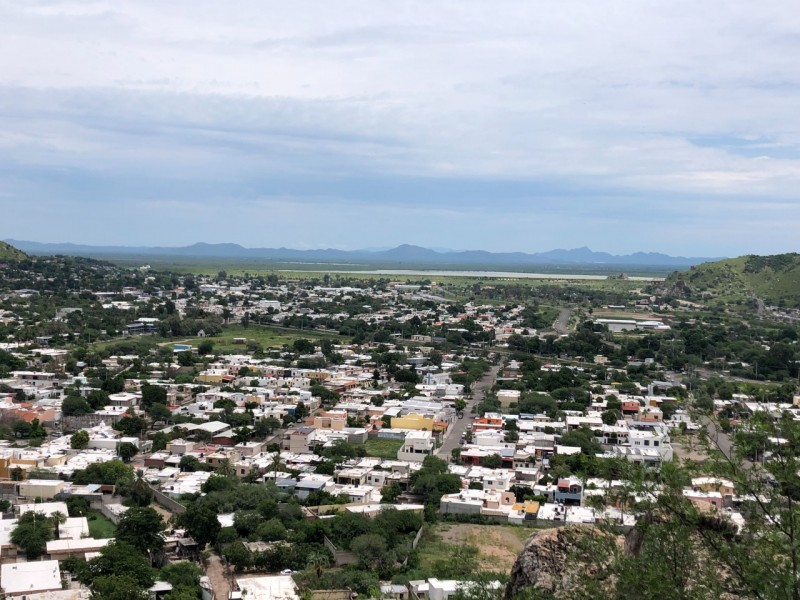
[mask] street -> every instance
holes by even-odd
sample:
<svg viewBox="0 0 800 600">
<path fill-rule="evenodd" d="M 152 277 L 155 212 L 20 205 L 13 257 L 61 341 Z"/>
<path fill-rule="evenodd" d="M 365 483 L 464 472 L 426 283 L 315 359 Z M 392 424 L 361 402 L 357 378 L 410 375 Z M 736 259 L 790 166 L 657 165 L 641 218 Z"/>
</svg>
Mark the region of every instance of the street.
<svg viewBox="0 0 800 600">
<path fill-rule="evenodd" d="M 568 325 L 571 312 L 571 310 L 567 308 L 563 308 L 553 325 L 554 331 L 561 335 L 565 335 L 569 333 L 569 329 Z"/>
<path fill-rule="evenodd" d="M 477 381 L 472 388 L 473 393 L 472 398 L 467 401 L 467 405 L 465 409 L 463 418 L 457 419 L 455 423 L 446 434 L 442 445 L 436 453 L 439 457 L 449 461 L 452 450 L 460 445 L 461 436 L 466 430 L 467 425 L 471 424 L 474 418 L 471 411 L 474 405 L 483 399 L 487 390 L 491 388 L 495 381 L 500 368 L 500 364 L 491 367 L 484 377 Z"/>
</svg>

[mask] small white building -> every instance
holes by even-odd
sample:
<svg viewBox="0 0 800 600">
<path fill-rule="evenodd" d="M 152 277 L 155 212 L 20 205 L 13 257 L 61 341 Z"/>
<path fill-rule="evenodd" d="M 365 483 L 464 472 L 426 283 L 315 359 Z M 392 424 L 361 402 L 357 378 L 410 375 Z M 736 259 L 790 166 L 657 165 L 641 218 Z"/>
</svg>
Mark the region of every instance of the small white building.
<svg viewBox="0 0 800 600">
<path fill-rule="evenodd" d="M 401 461 L 423 462 L 426 456 L 433 455 L 435 448 L 434 440 L 430 431 L 409 431 L 406 436 L 403 444 L 397 453 L 397 459 Z"/>
<path fill-rule="evenodd" d="M 51 591 L 57 591 L 62 589 L 59 565 L 57 560 L 4 564 L 0 566 L 0 585 L 6 598 L 20 598 L 35 593 Z"/>
</svg>

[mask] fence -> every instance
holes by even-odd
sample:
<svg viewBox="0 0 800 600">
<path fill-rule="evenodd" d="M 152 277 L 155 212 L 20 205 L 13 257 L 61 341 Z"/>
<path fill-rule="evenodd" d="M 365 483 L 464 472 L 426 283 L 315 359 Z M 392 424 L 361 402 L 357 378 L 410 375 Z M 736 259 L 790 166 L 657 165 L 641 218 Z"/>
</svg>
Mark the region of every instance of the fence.
<svg viewBox="0 0 800 600">
<path fill-rule="evenodd" d="M 178 514 L 182 514 L 187 511 L 184 505 L 151 486 L 154 496 L 155 501 L 160 505 L 171 512 Z"/>
</svg>

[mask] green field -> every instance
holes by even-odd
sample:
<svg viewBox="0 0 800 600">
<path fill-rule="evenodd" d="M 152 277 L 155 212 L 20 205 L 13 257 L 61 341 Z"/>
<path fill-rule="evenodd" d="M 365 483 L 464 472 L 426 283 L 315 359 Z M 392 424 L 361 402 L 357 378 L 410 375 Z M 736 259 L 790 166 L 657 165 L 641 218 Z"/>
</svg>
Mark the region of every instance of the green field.
<svg viewBox="0 0 800 600">
<path fill-rule="evenodd" d="M 367 440 L 364 445 L 368 456 L 394 460 L 397 458 L 397 452 L 403 444 L 403 440 L 385 439 L 380 439 L 376 438 Z"/>
<path fill-rule="evenodd" d="M 91 511 L 87 514 L 88 525 L 91 537 L 95 539 L 107 539 L 115 537 L 116 531 L 116 526 L 106 517 L 99 512 Z"/>
<path fill-rule="evenodd" d="M 214 343 L 214 353 L 246 353 L 246 345 L 241 343 L 234 343 L 234 338 L 243 338 L 259 343 L 265 348 L 280 348 L 285 345 L 290 345 L 297 339 L 319 340 L 324 339 L 347 341 L 346 337 L 340 336 L 335 332 L 322 332 L 312 329 L 302 330 L 252 324 L 247 329 L 239 325 L 224 326 L 222 334 L 217 336 L 201 337 L 192 337 L 170 340 L 166 343 L 184 343 L 196 346 L 206 340 Z"/>
<path fill-rule="evenodd" d="M 245 338 L 259 343 L 264 349 L 275 348 L 280 348 L 285 345 L 290 345 L 296 340 L 302 338 L 312 340 L 330 339 L 334 341 L 349 342 L 348 338 L 335 332 L 329 332 L 310 329 L 303 330 L 251 323 L 247 329 L 239 324 L 224 326 L 221 334 L 216 336 L 164 338 L 160 336 L 146 336 L 122 337 L 90 344 L 96 350 L 105 350 L 121 343 L 141 343 L 150 346 L 180 344 L 190 344 L 196 347 L 203 341 L 208 341 L 214 344 L 214 353 L 245 353 L 247 349 L 246 343 L 234 343 L 234 338 Z"/>
</svg>

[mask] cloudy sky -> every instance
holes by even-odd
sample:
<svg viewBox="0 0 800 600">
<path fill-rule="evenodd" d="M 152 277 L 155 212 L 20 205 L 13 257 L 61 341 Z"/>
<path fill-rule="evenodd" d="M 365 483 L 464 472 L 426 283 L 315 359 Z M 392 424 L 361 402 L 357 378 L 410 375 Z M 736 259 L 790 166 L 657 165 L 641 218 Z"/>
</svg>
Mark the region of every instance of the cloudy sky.
<svg viewBox="0 0 800 600">
<path fill-rule="evenodd" d="M 800 215 L 800 16 L 796 1 L 571 0 L 532 1 L 234 1 L 36 2 L 0 1 L 0 238 L 97 244 L 182 245 L 198 241 L 239 243 L 246 246 L 351 249 L 412 243 L 430 247 L 533 251 L 582 246 L 618 253 L 640 250 L 707 256 L 795 251 Z"/>
</svg>

